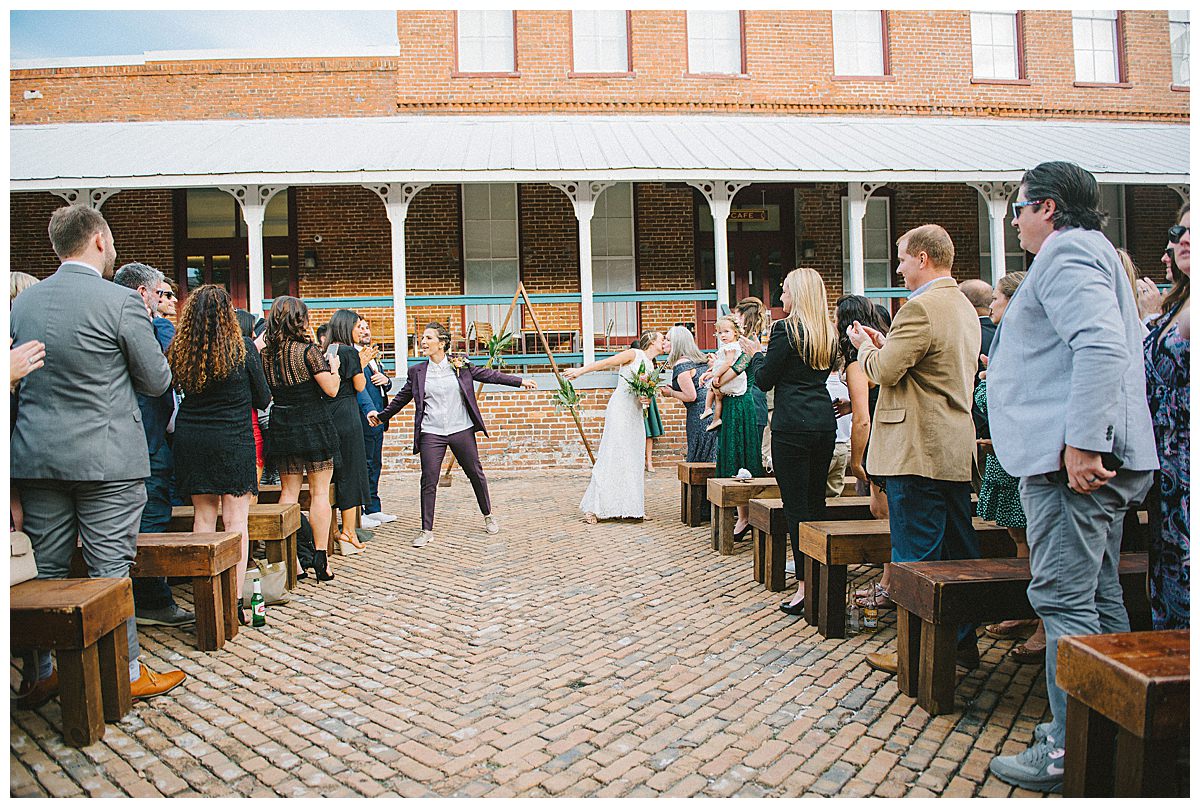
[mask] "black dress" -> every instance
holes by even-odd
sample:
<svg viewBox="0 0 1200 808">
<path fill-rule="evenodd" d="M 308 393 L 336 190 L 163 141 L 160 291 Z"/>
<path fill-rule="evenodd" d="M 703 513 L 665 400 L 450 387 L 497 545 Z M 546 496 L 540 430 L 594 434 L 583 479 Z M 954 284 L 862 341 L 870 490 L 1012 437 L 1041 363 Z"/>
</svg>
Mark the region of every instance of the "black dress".
<svg viewBox="0 0 1200 808">
<path fill-rule="evenodd" d="M 318 346 L 306 342 L 285 342 L 278 353 L 266 362 L 263 369 L 274 400 L 267 432 L 265 452 L 269 462 L 276 463 L 281 474 L 295 474 L 332 469 L 339 446 L 339 439 L 330 417 L 328 401 L 314 378 L 316 374 L 330 371 L 329 364 Z"/>
<path fill-rule="evenodd" d="M 363 372 L 358 352 L 352 345 L 338 345 L 340 387 L 337 394 L 330 404 L 330 415 L 340 440 L 340 456 L 334 466 L 334 478 L 337 510 L 345 510 L 368 505 L 370 501 L 370 489 L 360 411 L 353 383 L 353 377 Z"/>
<path fill-rule="evenodd" d="M 203 391 L 185 394 L 176 417 L 173 445 L 176 485 L 181 496 L 200 494 L 237 496 L 257 492 L 256 454 L 251 419 L 251 408 L 264 409 L 271 399 L 258 350 L 250 340 L 245 340 L 247 359 L 228 376 L 208 385 Z"/>
</svg>

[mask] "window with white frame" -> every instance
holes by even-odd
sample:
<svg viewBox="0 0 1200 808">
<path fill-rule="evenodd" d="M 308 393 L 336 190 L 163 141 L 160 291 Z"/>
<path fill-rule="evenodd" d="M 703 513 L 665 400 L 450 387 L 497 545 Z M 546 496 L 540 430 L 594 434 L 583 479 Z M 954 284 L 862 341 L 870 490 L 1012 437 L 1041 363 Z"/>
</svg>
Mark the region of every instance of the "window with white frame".
<svg viewBox="0 0 1200 808">
<path fill-rule="evenodd" d="M 1169 11 L 1169 29 L 1172 65 L 1172 76 L 1173 84 L 1179 86 L 1190 87 L 1190 13 L 1186 11 Z"/>
<path fill-rule="evenodd" d="M 617 183 L 605 190 L 596 201 L 595 211 L 591 222 L 593 293 L 636 291 L 632 183 Z M 599 336 L 627 338 L 638 334 L 637 302 L 594 302 L 594 333 Z"/>
<path fill-rule="evenodd" d="M 1073 26 L 1075 69 L 1076 80 L 1081 82 L 1098 83 L 1116 83 L 1120 81 L 1118 46 L 1118 12 L 1114 10 L 1073 11 Z"/>
<path fill-rule="evenodd" d="M 1004 235 L 1005 273 L 1021 271 L 1025 269 L 1025 252 L 1020 246 L 1018 233 L 1011 223 L 1011 210 L 1006 206 L 1006 217 L 1003 229 Z M 988 208 L 982 197 L 978 196 L 978 221 L 980 244 L 980 278 L 987 279 L 991 278 L 991 228 Z"/>
<path fill-rule="evenodd" d="M 624 73 L 630 70 L 628 43 L 627 11 L 572 11 L 572 34 L 573 68 L 575 73 Z"/>
<path fill-rule="evenodd" d="M 1107 214 L 1107 219 L 1102 231 L 1114 246 L 1120 248 L 1126 247 L 1127 241 L 1126 237 L 1125 196 L 1123 185 L 1103 184 L 1099 186 L 1101 200 L 1100 209 Z"/>
<path fill-rule="evenodd" d="M 1014 11 L 992 11 L 978 12 L 972 11 L 971 16 L 973 71 L 974 77 L 984 79 L 1019 79 L 1018 30 L 1018 13 Z"/>
<path fill-rule="evenodd" d="M 834 10 L 832 14 L 835 76 L 866 76 L 885 75 L 884 47 L 883 11 L 848 11 Z"/>
<path fill-rule="evenodd" d="M 741 18 L 740 11 L 687 11 L 688 58 L 689 72 L 695 74 L 741 74 L 743 69 Z"/>
<path fill-rule="evenodd" d="M 458 71 L 462 73 L 515 73 L 514 19 L 512 11 L 490 11 L 457 11 L 457 37 Z"/>
<path fill-rule="evenodd" d="M 512 295 L 516 291 L 519 275 L 518 242 L 517 191 L 514 183 L 466 184 L 462 186 L 464 258 L 464 295 Z M 502 324 L 509 305 L 505 303 L 465 306 L 465 320 L 467 324 L 477 321 L 487 321 L 497 330 Z M 520 322 L 511 322 L 508 330 L 514 334 L 520 327 Z"/>
<path fill-rule="evenodd" d="M 890 288 L 897 285 L 897 277 L 892 266 L 892 235 L 890 213 L 890 199 L 886 197 L 873 197 L 868 199 L 863 224 L 864 283 L 865 289 L 880 288 Z M 848 199 L 843 196 L 841 214 L 842 222 L 843 288 L 849 290 L 851 286 L 850 280 Z"/>
</svg>

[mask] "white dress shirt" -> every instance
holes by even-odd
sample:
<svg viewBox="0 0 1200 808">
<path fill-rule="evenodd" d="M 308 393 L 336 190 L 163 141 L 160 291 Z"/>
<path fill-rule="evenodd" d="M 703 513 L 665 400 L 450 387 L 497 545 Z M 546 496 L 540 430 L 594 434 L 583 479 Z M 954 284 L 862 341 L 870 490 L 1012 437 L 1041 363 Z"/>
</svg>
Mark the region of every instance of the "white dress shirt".
<svg viewBox="0 0 1200 808">
<path fill-rule="evenodd" d="M 449 435 L 472 428 L 473 424 L 464 402 L 459 380 L 447 357 L 439 363 L 429 360 L 424 390 L 425 406 L 422 427 L 422 433 L 441 435 Z"/>
</svg>

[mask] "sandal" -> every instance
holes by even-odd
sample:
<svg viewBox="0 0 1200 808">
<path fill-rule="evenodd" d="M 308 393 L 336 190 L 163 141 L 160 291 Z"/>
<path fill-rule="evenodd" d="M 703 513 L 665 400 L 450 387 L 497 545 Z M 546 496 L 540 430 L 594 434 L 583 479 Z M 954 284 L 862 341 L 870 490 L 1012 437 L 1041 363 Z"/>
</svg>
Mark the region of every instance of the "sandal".
<svg viewBox="0 0 1200 808">
<path fill-rule="evenodd" d="M 880 583 L 875 583 L 873 587 L 874 604 L 877 609 L 894 609 L 895 605 L 886 589 Z M 859 608 L 865 608 L 871 605 L 872 595 L 872 589 L 858 590 L 855 592 L 854 601 Z"/>
<path fill-rule="evenodd" d="M 348 534 L 344 532 L 340 532 L 337 537 L 338 549 L 341 555 L 352 555 L 360 553 L 365 550 L 365 545 L 361 542 L 352 534 Z"/>
<path fill-rule="evenodd" d="M 1025 642 L 1021 642 L 1010 649 L 1006 656 L 1013 661 L 1019 664 L 1033 664 L 1044 663 L 1046 650 L 1045 646 L 1039 649 L 1029 647 Z"/>
<path fill-rule="evenodd" d="M 998 639 L 1028 639 L 1036 630 L 1039 621 L 1035 618 L 1026 620 L 1010 620 L 985 626 L 984 631 L 988 636 Z"/>
</svg>

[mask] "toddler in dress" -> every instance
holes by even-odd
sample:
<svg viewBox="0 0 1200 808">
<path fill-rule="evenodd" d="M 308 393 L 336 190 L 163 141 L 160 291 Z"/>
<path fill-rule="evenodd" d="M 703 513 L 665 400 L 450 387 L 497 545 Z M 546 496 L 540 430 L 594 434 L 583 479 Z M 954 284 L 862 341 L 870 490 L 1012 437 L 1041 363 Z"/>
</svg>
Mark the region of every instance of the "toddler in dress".
<svg viewBox="0 0 1200 808">
<path fill-rule="evenodd" d="M 742 353 L 738 340 L 742 332 L 740 324 L 735 316 L 727 315 L 716 319 L 716 333 L 719 343 L 713 368 L 710 372 L 714 379 L 719 379 L 725 370 L 729 369 Z M 719 387 L 715 384 L 710 385 L 707 395 L 705 411 L 701 415 L 701 419 L 713 415 L 713 420 L 706 430 L 711 431 L 721 426 L 722 397 L 727 396 L 739 396 L 747 393 L 747 378 L 745 373 L 738 373 L 734 379 Z"/>
</svg>

